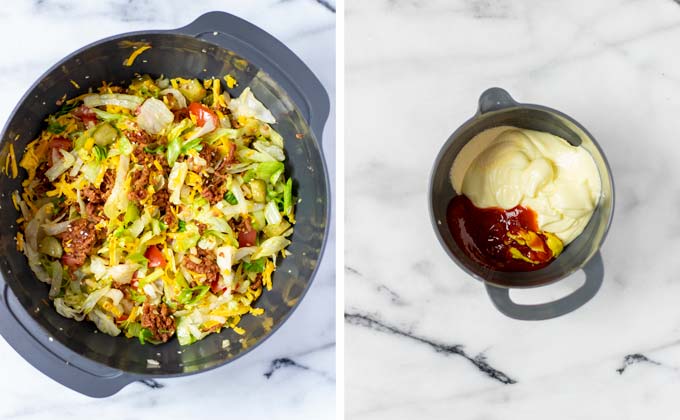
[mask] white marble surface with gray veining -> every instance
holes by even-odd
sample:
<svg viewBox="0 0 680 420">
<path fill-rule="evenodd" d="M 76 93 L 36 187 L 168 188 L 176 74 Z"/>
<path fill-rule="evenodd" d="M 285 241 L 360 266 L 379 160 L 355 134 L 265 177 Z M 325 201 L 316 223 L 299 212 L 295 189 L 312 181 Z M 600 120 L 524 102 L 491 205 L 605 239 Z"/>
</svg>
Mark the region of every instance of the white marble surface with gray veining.
<svg viewBox="0 0 680 420">
<path fill-rule="evenodd" d="M 197 375 L 157 381 L 161 388 L 154 389 L 141 383 L 133 383 L 114 396 L 104 400 L 90 399 L 58 384 L 34 369 L 4 341 L 0 339 L 0 367 L 3 379 L 0 383 L 0 419 L 128 419 L 151 418 L 176 419 L 214 418 L 291 419 L 331 419 L 335 412 L 335 249 L 334 245 L 335 229 L 332 225 L 325 256 L 313 286 L 291 318 L 264 344 L 232 364 Z M 335 1 L 305 0 L 279 1 L 266 0 L 246 1 L 127 1 L 23 0 L 6 3 L 0 8 L 0 37 L 3 41 L 0 62 L 0 123 L 4 124 L 13 108 L 25 91 L 45 70 L 72 51 L 104 37 L 137 30 L 176 28 L 187 24 L 204 12 L 223 10 L 244 18 L 273 34 L 300 56 L 322 81 L 334 103 L 335 93 Z M 333 109 L 324 133 L 324 148 L 333 186 L 335 178 L 335 120 Z"/>
<path fill-rule="evenodd" d="M 390 0 L 367 2 L 351 0 L 346 3 L 346 217 L 345 390 L 347 419 L 469 419 L 480 420 L 531 419 L 676 419 L 680 417 L 680 183 L 680 53 L 680 3 L 670 0 L 539 1 L 481 0 Z M 612 228 L 602 250 L 606 272 L 602 288 L 592 301 L 567 316 L 544 322 L 521 322 L 507 318 L 494 309 L 482 285 L 463 273 L 442 250 L 429 223 L 427 192 L 431 166 L 440 147 L 454 130 L 476 112 L 478 94 L 492 86 L 505 87 L 518 101 L 543 104 L 563 111 L 582 123 L 598 140 L 610 162 L 616 187 L 617 205 Z M 577 276 L 551 286 L 511 294 L 518 302 L 542 302 L 562 296 L 576 288 L 583 279 Z"/>
</svg>

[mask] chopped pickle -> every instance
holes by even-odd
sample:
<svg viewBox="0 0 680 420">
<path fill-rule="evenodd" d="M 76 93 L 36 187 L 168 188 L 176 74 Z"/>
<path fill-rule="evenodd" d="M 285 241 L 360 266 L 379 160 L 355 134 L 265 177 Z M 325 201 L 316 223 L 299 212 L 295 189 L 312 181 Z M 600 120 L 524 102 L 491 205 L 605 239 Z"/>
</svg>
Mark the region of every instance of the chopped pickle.
<svg viewBox="0 0 680 420">
<path fill-rule="evenodd" d="M 194 79 L 188 80 L 182 79 L 179 85 L 179 91 L 191 102 L 200 102 L 206 95 L 206 90 L 201 84 L 198 80 Z"/>
<path fill-rule="evenodd" d="M 94 133 L 93 136 L 95 144 L 102 146 L 107 146 L 113 142 L 118 137 L 118 133 L 116 129 L 108 123 L 104 123 L 98 127 Z"/>
</svg>

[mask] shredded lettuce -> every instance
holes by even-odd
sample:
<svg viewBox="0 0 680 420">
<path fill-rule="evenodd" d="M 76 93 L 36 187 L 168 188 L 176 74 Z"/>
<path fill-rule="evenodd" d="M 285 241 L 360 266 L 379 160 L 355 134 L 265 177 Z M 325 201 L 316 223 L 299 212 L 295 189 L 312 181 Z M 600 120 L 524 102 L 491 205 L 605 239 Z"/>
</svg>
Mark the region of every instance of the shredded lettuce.
<svg viewBox="0 0 680 420">
<path fill-rule="evenodd" d="M 118 94 L 91 94 L 84 97 L 83 100 L 85 106 L 92 108 L 104 105 L 112 105 L 134 110 L 140 105 L 142 104 L 143 98 L 134 95 Z"/>
<path fill-rule="evenodd" d="M 118 143 L 118 149 L 120 154 L 125 155 L 129 155 L 131 154 L 133 150 L 133 146 L 132 145 L 127 137 L 123 135 L 119 138 Z"/>
<path fill-rule="evenodd" d="M 230 100 L 229 108 L 236 117 L 253 117 L 265 123 L 275 123 L 276 120 L 270 111 L 258 100 L 254 96 L 249 87 L 247 87 L 238 98 Z"/>
<path fill-rule="evenodd" d="M 223 246 L 215 249 L 216 259 L 217 264 L 223 277 L 226 282 L 231 282 L 231 268 L 234 262 L 234 257 L 236 248 L 232 246 Z"/>
<path fill-rule="evenodd" d="M 108 292 L 110 290 L 110 286 L 105 286 L 105 287 L 93 291 L 88 295 L 83 304 L 82 309 L 83 314 L 87 314 L 92 311 L 100 299 L 104 297 Z"/>
<path fill-rule="evenodd" d="M 55 298 L 54 303 L 56 311 L 61 315 L 67 318 L 71 318 L 80 321 L 85 317 L 82 315 L 81 311 L 75 309 L 69 306 L 65 303 L 63 298 Z"/>
<path fill-rule="evenodd" d="M 235 263 L 239 261 L 248 256 L 252 255 L 257 249 L 257 247 L 253 246 L 249 247 L 242 247 L 237 249 L 234 255 L 234 261 Z"/>
<path fill-rule="evenodd" d="M 137 118 L 137 122 L 140 127 L 151 134 L 158 134 L 168 126 L 174 119 L 174 115 L 161 100 L 153 98 L 147 98 L 141 106 Z"/>
<path fill-rule="evenodd" d="M 63 270 L 61 264 L 57 261 L 53 261 L 49 263 L 48 275 L 49 274 L 51 278 L 51 286 L 49 292 L 49 298 L 55 298 L 59 293 L 62 285 L 63 275 Z"/>
<path fill-rule="evenodd" d="M 125 264 L 120 264 L 110 267 L 107 271 L 108 276 L 116 283 L 125 284 L 130 282 L 135 271 L 140 268 L 140 265 L 135 263 L 123 263 Z"/>
<path fill-rule="evenodd" d="M 209 286 L 202 285 L 191 288 L 188 288 L 181 291 L 177 298 L 178 302 L 185 305 L 192 305 L 198 302 L 206 295 L 209 290 Z"/>
<path fill-rule="evenodd" d="M 197 227 L 193 224 L 187 224 L 185 232 L 181 232 L 176 234 L 172 245 L 172 249 L 176 252 L 186 252 L 190 248 L 196 245 L 200 239 L 200 235 Z"/>
<path fill-rule="evenodd" d="M 74 164 L 76 159 L 74 155 L 62 149 L 59 149 L 58 152 L 62 156 L 53 163 L 52 167 L 45 172 L 45 177 L 51 182 L 57 178 L 67 170 Z"/>
<path fill-rule="evenodd" d="M 129 157 L 125 155 L 121 155 L 119 159 L 114 186 L 109 197 L 104 206 L 104 212 L 109 219 L 114 219 L 119 214 L 127 209 L 128 199 L 124 186 L 129 166 Z"/>
<path fill-rule="evenodd" d="M 268 237 L 280 236 L 284 236 L 284 234 L 291 226 L 291 224 L 285 220 L 283 220 L 277 224 L 270 224 L 266 225 L 263 229 L 264 234 Z"/>
<path fill-rule="evenodd" d="M 275 255 L 289 245 L 290 241 L 284 237 L 280 236 L 276 236 L 267 239 L 261 244 L 256 251 L 251 257 L 251 259 L 258 259 L 264 257 L 270 257 Z"/>
<path fill-rule="evenodd" d="M 83 164 L 81 171 L 86 180 L 92 184 L 95 183 L 102 168 L 101 163 L 95 160 Z"/>
<path fill-rule="evenodd" d="M 171 88 L 167 88 L 165 89 L 160 91 L 161 96 L 162 95 L 171 94 L 175 99 L 179 108 L 182 109 L 187 107 L 187 103 L 185 97 L 177 89 Z"/>
<path fill-rule="evenodd" d="M 292 209 L 293 205 L 292 200 L 292 178 L 289 178 L 286 182 L 283 194 L 283 198 L 284 214 L 290 216 L 292 213 Z"/>
<path fill-rule="evenodd" d="M 275 161 L 277 162 L 263 162 L 258 165 L 255 170 L 255 177 L 262 180 L 275 184 L 279 176 L 283 173 L 284 169 L 284 164 L 281 162 Z"/>
<path fill-rule="evenodd" d="M 277 161 L 285 161 L 285 156 L 282 148 L 265 141 L 257 140 L 252 144 L 255 149 L 260 152 L 266 154 L 270 156 Z"/>
<path fill-rule="evenodd" d="M 123 118 L 123 114 L 115 114 L 104 111 L 97 108 L 92 108 L 92 110 L 97 116 L 100 120 L 107 121 L 107 122 L 111 121 L 115 121 L 120 119 Z"/>
<path fill-rule="evenodd" d="M 242 135 L 242 131 L 240 129 L 226 128 L 218 128 L 212 132 L 204 137 L 206 142 L 209 144 L 212 144 L 223 137 L 226 137 L 227 139 L 234 140 L 238 139 Z"/>
<path fill-rule="evenodd" d="M 191 140 L 197 139 L 211 132 L 216 128 L 212 119 L 210 119 L 206 121 L 204 125 L 193 132 L 191 133 L 187 139 L 187 141 L 193 141 Z"/>
<path fill-rule="evenodd" d="M 99 330 L 107 334 L 112 336 L 116 336 L 120 334 L 120 330 L 115 324 L 111 317 L 106 315 L 97 308 L 88 314 L 88 319 L 94 322 Z"/>
<path fill-rule="evenodd" d="M 248 214 L 248 204 L 243 193 L 239 185 L 233 184 L 231 190 L 238 203 L 238 209 L 241 214 Z"/>
<path fill-rule="evenodd" d="M 271 225 L 275 225 L 279 224 L 282 220 L 278 207 L 274 201 L 269 201 L 265 207 L 264 213 L 267 223 Z"/>
<path fill-rule="evenodd" d="M 188 173 L 188 166 L 186 162 L 179 162 L 174 164 L 168 178 L 168 189 L 171 193 L 170 202 L 177 205 L 181 203 L 180 197 L 180 193 L 186 177 Z"/>
<path fill-rule="evenodd" d="M 244 271 L 249 272 L 260 273 L 264 272 L 266 259 L 264 258 L 260 258 L 256 260 L 252 260 L 249 262 L 247 261 L 243 263 L 243 267 Z"/>
<path fill-rule="evenodd" d="M 187 315 L 179 317 L 176 334 L 180 345 L 188 345 L 205 337 L 210 333 L 201 331 L 199 327 L 204 321 L 204 317 L 198 308 L 196 308 Z"/>
</svg>

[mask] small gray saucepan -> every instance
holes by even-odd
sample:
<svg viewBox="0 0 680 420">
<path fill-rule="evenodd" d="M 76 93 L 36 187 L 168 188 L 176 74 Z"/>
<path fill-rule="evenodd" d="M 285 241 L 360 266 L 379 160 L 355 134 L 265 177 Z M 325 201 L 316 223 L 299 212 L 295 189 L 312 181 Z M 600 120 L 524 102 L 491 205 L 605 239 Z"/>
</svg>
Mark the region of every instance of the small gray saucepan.
<svg viewBox="0 0 680 420">
<path fill-rule="evenodd" d="M 112 395 L 129 383 L 140 379 L 178 376 L 199 373 L 232 361 L 254 348 L 274 333 L 291 314 L 310 286 L 322 255 L 327 236 L 330 212 L 328 176 L 321 148 L 322 131 L 330 110 L 329 98 L 321 83 L 306 65 L 282 43 L 261 29 L 237 17 L 221 12 L 212 12 L 202 16 L 187 26 L 172 30 L 154 30 L 117 35 L 84 47 L 65 58 L 48 70 L 26 93 L 9 118 L 1 136 L 0 158 L 4 163 L 10 143 L 14 146 L 19 160 L 26 144 L 38 136 L 44 126 L 44 119 L 59 108 L 56 102 L 64 95 L 75 97 L 104 82 L 127 83 L 138 73 L 154 77 L 221 78 L 230 73 L 239 83 L 229 91 L 233 98 L 248 86 L 274 115 L 277 121 L 274 127 L 286 140 L 286 172 L 293 178 L 293 194 L 302 200 L 297 204 L 295 229 L 289 249 L 292 255 L 282 261 L 273 277 L 273 290 L 264 293 L 255 305 L 266 310 L 262 316 L 246 316 L 240 321 L 246 335 L 240 336 L 229 328 L 183 348 L 175 338 L 160 346 L 142 345 L 135 340 L 98 333 L 91 322 L 78 322 L 60 316 L 47 299 L 48 286 L 36 279 L 23 255 L 17 251 L 15 241 L 17 212 L 10 201 L 11 192 L 21 188 L 22 177 L 3 180 L 0 193 L 0 274 L 0 333 L 13 348 L 35 367 L 56 381 L 86 395 L 101 397 Z M 136 58 L 131 66 L 121 65 L 134 51 L 131 47 L 147 44 L 152 46 Z"/>
<path fill-rule="evenodd" d="M 590 300 L 598 291 L 603 280 L 604 268 L 599 250 L 612 221 L 614 205 L 614 186 L 609 166 L 600 148 L 591 135 L 577 122 L 565 114 L 545 106 L 517 103 L 504 89 L 490 88 L 480 96 L 478 112 L 453 133 L 442 147 L 435 161 L 430 181 L 429 202 L 431 220 L 438 239 L 450 257 L 466 272 L 475 278 L 484 282 L 489 296 L 498 310 L 509 317 L 521 320 L 543 320 L 557 317 L 575 310 Z M 454 161 L 461 150 L 475 135 L 487 129 L 506 125 L 546 132 L 559 136 L 573 145 L 585 148 L 593 157 L 599 172 L 602 184 L 599 201 L 591 219 L 582 233 L 572 242 L 566 246 L 562 254 L 544 268 L 527 272 L 501 272 L 482 266 L 469 257 L 456 243 L 447 224 L 447 206 L 456 193 L 450 181 L 449 174 Z M 529 288 L 547 285 L 565 278 L 578 270 L 583 270 L 586 278 L 585 283 L 571 294 L 555 301 L 539 304 L 524 305 L 513 302 L 510 297 L 510 288 Z"/>
</svg>

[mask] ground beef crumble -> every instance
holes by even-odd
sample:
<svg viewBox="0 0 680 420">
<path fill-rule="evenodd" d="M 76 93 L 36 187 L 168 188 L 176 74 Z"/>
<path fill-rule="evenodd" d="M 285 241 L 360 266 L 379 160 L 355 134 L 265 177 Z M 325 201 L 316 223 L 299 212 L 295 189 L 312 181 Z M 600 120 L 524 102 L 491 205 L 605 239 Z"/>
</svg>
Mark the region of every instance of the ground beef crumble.
<svg viewBox="0 0 680 420">
<path fill-rule="evenodd" d="M 136 171 L 132 175 L 132 181 L 129 193 L 128 194 L 128 198 L 133 201 L 141 201 L 147 197 L 147 188 L 149 184 L 150 170 L 147 166 L 143 166 L 142 168 Z"/>
<path fill-rule="evenodd" d="M 196 257 L 202 261 L 199 263 L 192 261 L 188 254 L 183 258 L 183 265 L 189 270 L 201 274 L 205 274 L 207 278 L 206 281 L 209 283 L 215 282 L 219 280 L 220 270 L 216 262 L 214 254 L 198 247 L 198 251 Z"/>
<path fill-rule="evenodd" d="M 86 205 L 87 215 L 95 221 L 98 221 L 104 218 L 102 210 L 105 203 L 112 191 L 115 180 L 115 174 L 113 169 L 107 169 L 99 188 L 97 188 L 90 184 L 81 190 L 81 197 Z"/>
<path fill-rule="evenodd" d="M 93 249 L 98 239 L 96 230 L 93 222 L 84 218 L 80 218 L 70 223 L 68 229 L 62 233 L 58 235 L 64 249 L 64 253 L 61 259 L 62 263 L 72 269 L 75 269 L 83 265 L 86 259 Z"/>
<path fill-rule="evenodd" d="M 126 136 L 131 142 L 145 145 L 150 143 L 154 138 L 143 130 L 136 130 L 134 131 L 126 131 L 125 134 Z"/>
<path fill-rule="evenodd" d="M 223 199 L 227 191 L 227 177 L 218 173 L 215 173 L 209 178 L 204 181 L 203 187 L 201 195 L 208 200 L 211 205 L 214 205 Z"/>
<path fill-rule="evenodd" d="M 151 305 L 145 302 L 142 309 L 141 327 L 149 329 L 152 332 L 154 340 L 166 342 L 170 339 L 176 330 L 175 321 L 168 306 L 164 303 L 157 305 Z"/>
</svg>

